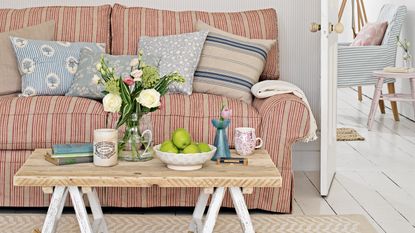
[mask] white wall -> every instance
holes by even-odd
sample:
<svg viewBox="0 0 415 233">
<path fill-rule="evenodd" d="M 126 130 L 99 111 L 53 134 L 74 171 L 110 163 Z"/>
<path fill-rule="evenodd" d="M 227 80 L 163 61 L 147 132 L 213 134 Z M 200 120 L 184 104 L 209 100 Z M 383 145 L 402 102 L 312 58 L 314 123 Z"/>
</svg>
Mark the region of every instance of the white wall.
<svg viewBox="0 0 415 233">
<path fill-rule="evenodd" d="M 408 14 L 404 25 L 402 30 L 401 37 L 406 38 L 412 43 L 412 55 L 415 55 L 415 0 L 364 0 L 366 6 L 366 10 L 368 17 L 369 22 L 376 21 L 378 15 L 381 9 L 384 4 L 391 4 L 406 5 L 408 9 Z M 398 108 L 400 113 L 409 118 L 415 120 L 414 115 L 412 104 L 407 102 L 398 102 Z M 409 81 L 402 81 L 398 80 L 396 84 L 396 91 L 401 92 L 405 92 L 410 93 L 409 85 Z M 347 13 L 342 21 L 345 25 L 345 28 L 351 28 L 351 13 L 350 3 L 348 3 L 348 8 L 344 11 Z M 352 39 L 352 34 L 350 30 L 340 36 L 340 42 L 350 42 Z M 374 87 L 363 87 L 364 94 L 369 96 L 373 96 Z M 402 51 L 399 47 L 397 57 L 397 66 L 402 66 Z M 339 0 L 340 4 L 343 0 Z M 387 92 L 386 88 L 383 92 Z M 385 103 L 388 105 L 390 103 Z"/>
<path fill-rule="evenodd" d="M 309 32 L 308 27 L 311 22 L 320 22 L 320 0 L 263 0 L 259 1 L 247 0 L 138 0 L 107 0 L 103 1 L 97 0 L 73 0 L 69 1 L 49 0 L 36 1 L 32 0 L 0 0 L 0 8 L 19 8 L 52 5 L 95 5 L 113 3 L 118 3 L 130 6 L 141 6 L 161 9 L 180 10 L 232 11 L 237 11 L 264 8 L 274 8 L 277 10 L 279 22 L 279 35 L 281 80 L 289 81 L 297 85 L 303 89 L 307 96 L 317 120 L 319 123 L 320 115 L 320 33 L 313 34 Z M 298 156 L 293 159 L 298 162 L 294 165 L 296 169 L 319 170 L 319 143 L 310 143 L 307 145 L 296 145 L 294 155 Z"/>
</svg>

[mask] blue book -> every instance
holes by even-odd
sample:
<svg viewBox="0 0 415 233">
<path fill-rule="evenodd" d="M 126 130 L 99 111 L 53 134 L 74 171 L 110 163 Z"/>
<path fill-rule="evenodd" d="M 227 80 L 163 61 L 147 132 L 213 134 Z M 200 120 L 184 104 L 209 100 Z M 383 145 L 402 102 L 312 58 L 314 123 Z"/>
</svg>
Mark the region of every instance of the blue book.
<svg viewBox="0 0 415 233">
<path fill-rule="evenodd" d="M 93 153 L 93 144 L 91 143 L 86 143 L 84 144 L 56 144 L 52 146 L 52 154 L 56 155 L 59 154 L 67 154 L 86 153 Z"/>
</svg>

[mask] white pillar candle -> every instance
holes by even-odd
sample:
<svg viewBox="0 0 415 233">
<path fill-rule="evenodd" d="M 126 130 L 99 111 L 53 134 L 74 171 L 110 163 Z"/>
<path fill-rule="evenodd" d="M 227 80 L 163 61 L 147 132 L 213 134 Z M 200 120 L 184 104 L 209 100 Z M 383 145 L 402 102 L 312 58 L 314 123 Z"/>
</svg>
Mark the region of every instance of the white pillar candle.
<svg viewBox="0 0 415 233">
<path fill-rule="evenodd" d="M 114 129 L 95 129 L 94 132 L 94 155 L 93 162 L 94 160 L 94 165 L 99 166 L 113 166 L 117 164 L 118 160 L 118 145 L 117 147 L 118 139 L 118 130 Z"/>
</svg>

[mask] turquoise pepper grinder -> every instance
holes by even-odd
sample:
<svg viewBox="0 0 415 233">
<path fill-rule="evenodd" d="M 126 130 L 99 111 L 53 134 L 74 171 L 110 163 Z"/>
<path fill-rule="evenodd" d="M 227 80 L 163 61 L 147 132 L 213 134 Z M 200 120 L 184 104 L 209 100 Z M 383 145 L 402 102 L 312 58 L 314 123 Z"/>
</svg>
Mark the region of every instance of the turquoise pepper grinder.
<svg viewBox="0 0 415 233">
<path fill-rule="evenodd" d="M 213 161 L 216 161 L 218 157 L 219 158 L 221 157 L 226 158 L 230 158 L 231 156 L 228 141 L 226 130 L 227 128 L 230 124 L 230 120 L 228 119 L 223 120 L 213 119 L 212 122 L 213 125 L 216 129 L 216 133 L 214 143 L 214 145 L 217 149 L 214 156 L 212 158 Z"/>
</svg>

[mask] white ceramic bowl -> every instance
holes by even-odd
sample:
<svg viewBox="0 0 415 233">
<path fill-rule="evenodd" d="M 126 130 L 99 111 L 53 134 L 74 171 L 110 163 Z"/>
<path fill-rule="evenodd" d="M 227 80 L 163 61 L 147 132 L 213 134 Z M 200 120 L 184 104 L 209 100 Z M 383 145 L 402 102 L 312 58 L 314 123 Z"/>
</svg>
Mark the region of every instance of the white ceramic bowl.
<svg viewBox="0 0 415 233">
<path fill-rule="evenodd" d="M 216 146 L 209 145 L 212 151 L 208 152 L 191 154 L 177 154 L 173 153 L 163 152 L 159 150 L 162 145 L 157 145 L 153 147 L 153 148 L 158 158 L 167 165 L 168 168 L 175 170 L 187 171 L 200 169 L 206 161 L 210 160 L 214 155 L 216 151 Z"/>
</svg>

